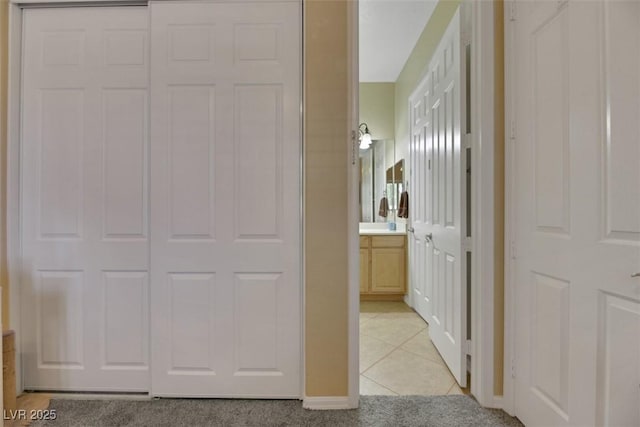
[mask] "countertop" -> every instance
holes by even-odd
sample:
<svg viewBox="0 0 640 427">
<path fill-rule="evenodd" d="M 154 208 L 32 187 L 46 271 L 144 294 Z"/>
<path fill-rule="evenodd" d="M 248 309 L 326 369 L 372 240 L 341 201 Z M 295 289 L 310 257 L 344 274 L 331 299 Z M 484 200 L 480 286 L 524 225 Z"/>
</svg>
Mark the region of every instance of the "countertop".
<svg viewBox="0 0 640 427">
<path fill-rule="evenodd" d="M 361 235 L 405 235 L 407 231 L 401 230 L 396 230 L 394 231 L 386 229 L 365 229 L 359 231 L 360 236 Z"/>
<path fill-rule="evenodd" d="M 389 230 L 387 223 L 359 223 L 359 235 L 406 235 L 406 225 L 403 223 L 396 223 L 397 230 Z"/>
</svg>

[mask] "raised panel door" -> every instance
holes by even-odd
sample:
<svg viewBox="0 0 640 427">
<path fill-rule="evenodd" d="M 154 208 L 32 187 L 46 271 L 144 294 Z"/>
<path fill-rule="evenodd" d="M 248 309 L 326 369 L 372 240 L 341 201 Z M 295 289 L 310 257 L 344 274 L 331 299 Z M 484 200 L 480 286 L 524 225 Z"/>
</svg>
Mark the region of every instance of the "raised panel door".
<svg viewBox="0 0 640 427">
<path fill-rule="evenodd" d="M 413 108 L 412 128 L 413 142 L 410 150 L 412 157 L 411 186 L 416 201 L 411 218 L 413 238 L 410 244 L 410 272 L 413 307 L 429 324 L 430 337 L 460 385 L 466 386 L 466 352 L 463 345 L 466 341 L 467 298 L 466 293 L 466 256 L 462 241 L 466 235 L 466 209 L 463 205 L 466 193 L 466 173 L 462 165 L 466 163 L 466 150 L 462 149 L 462 128 L 466 90 L 462 76 L 466 63 L 462 54 L 460 33 L 462 29 L 461 9 L 452 19 L 429 63 L 425 76 L 410 98 L 410 106 L 424 105 L 419 109 Z"/>
<path fill-rule="evenodd" d="M 515 27 L 515 76 L 514 89 L 516 128 L 515 156 L 516 202 L 516 265 L 515 398 L 516 414 L 526 425 L 639 425 L 638 401 L 640 330 L 640 277 L 632 277 L 640 268 L 640 178 L 638 166 L 640 151 L 640 6 L 636 1 L 545 2 L 519 2 Z"/>
<path fill-rule="evenodd" d="M 151 202 L 151 286 L 152 352 L 152 395 L 160 396 L 235 397 L 265 397 L 296 398 L 300 396 L 301 354 L 301 204 L 300 165 L 301 11 L 298 2 L 157 2 L 151 2 L 151 65 Z"/>
<path fill-rule="evenodd" d="M 94 391 L 143 392 L 149 391 L 148 253 L 148 15 L 145 7 L 105 8 L 45 8 L 24 10 L 21 161 L 22 231 L 21 320 L 24 387 L 30 389 Z"/>
</svg>

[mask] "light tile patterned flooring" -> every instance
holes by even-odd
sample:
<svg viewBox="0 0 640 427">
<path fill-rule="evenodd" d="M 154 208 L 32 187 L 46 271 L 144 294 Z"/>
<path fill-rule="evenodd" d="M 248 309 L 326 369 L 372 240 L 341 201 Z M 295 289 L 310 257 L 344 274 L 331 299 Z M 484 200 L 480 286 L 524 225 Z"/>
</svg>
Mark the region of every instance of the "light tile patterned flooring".
<svg viewBox="0 0 640 427">
<path fill-rule="evenodd" d="M 422 318 L 403 302 L 361 302 L 360 315 L 360 395 L 442 395 L 463 393 L 430 340 L 428 333 L 428 325 Z"/>
</svg>

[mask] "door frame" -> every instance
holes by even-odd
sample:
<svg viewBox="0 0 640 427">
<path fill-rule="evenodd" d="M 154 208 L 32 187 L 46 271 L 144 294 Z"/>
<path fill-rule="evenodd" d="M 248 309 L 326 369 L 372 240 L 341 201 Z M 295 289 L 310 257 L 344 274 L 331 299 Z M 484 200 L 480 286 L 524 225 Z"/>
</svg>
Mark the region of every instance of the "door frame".
<svg viewBox="0 0 640 427">
<path fill-rule="evenodd" d="M 503 408 L 503 396 L 494 395 L 494 355 L 494 326 L 494 283 L 496 275 L 494 250 L 495 234 L 494 176 L 495 122 L 494 105 L 495 99 L 494 65 L 494 2 L 479 2 L 463 0 L 461 6 L 471 7 L 471 29 L 469 36 L 472 47 L 471 60 L 471 94 L 472 146 L 477 147 L 472 154 L 472 228 L 474 234 L 472 240 L 472 283 L 469 297 L 471 312 L 472 339 L 467 352 L 471 355 L 471 392 L 483 407 Z M 359 320 L 358 215 L 349 214 L 349 317 L 350 345 L 359 341 Z M 355 116 L 350 117 L 352 135 L 357 128 L 358 106 L 358 60 L 357 47 L 351 48 L 350 67 L 350 80 L 354 86 L 349 92 L 352 102 L 349 109 Z M 350 402 L 357 402 L 358 388 L 350 384 L 359 380 L 359 364 L 357 352 L 350 349 L 349 372 L 350 385 L 349 392 Z M 349 206 L 357 211 L 358 176 L 349 169 Z M 358 41 L 358 25 L 357 2 L 353 1 L 350 8 L 352 12 L 349 18 L 350 40 Z M 426 71 L 426 65 L 419 80 L 423 78 Z M 352 138 L 351 151 L 354 143 Z"/>
<path fill-rule="evenodd" d="M 21 145 L 22 78 L 23 26 L 23 9 L 30 8 L 124 6 L 148 6 L 150 0 L 9 0 L 8 56 L 7 121 L 7 149 L 6 160 L 7 194 L 6 230 L 7 234 L 7 265 L 10 288 L 9 293 L 10 326 L 15 332 L 15 344 L 16 350 L 15 367 L 16 391 L 18 395 L 24 391 L 22 364 L 21 321 L 21 278 L 24 273 L 20 259 L 22 252 L 21 213 L 22 194 L 21 171 Z M 304 126 L 305 112 L 303 108 L 305 96 L 305 82 L 304 43 L 305 38 L 304 19 L 305 15 L 304 0 L 283 0 L 300 3 L 300 106 L 300 194 L 300 237 L 299 241 L 300 251 L 300 349 L 299 353 L 300 373 L 299 401 L 304 398 L 306 387 L 305 339 L 306 319 L 305 291 L 306 291 L 304 230 L 305 222 L 304 190 L 305 138 Z M 152 395 L 151 388 L 147 394 Z"/>
<path fill-rule="evenodd" d="M 358 408 L 360 393 L 359 384 L 360 380 L 359 359 L 360 329 L 360 251 L 359 229 L 360 207 L 359 199 L 360 181 L 360 170 L 358 161 L 359 88 L 359 0 L 347 1 L 347 19 L 348 23 L 347 40 L 347 52 L 350 59 L 347 65 L 348 69 L 348 97 L 349 101 L 347 123 L 348 127 L 347 133 L 350 137 L 350 147 L 347 159 L 347 199 L 348 263 L 347 267 L 348 277 L 348 388 L 348 408 Z"/>
<path fill-rule="evenodd" d="M 517 189 L 516 174 L 513 169 L 516 163 L 515 130 L 515 73 L 516 69 L 515 44 L 515 33 L 516 5 L 515 0 L 504 0 L 504 52 L 505 126 L 505 239 L 504 274 L 505 285 L 504 292 L 504 373 L 503 408 L 508 414 L 515 416 L 515 352 L 516 298 L 516 249 L 515 245 L 516 229 L 516 211 Z"/>
<path fill-rule="evenodd" d="M 470 301 L 472 338 L 470 347 L 471 361 L 471 391 L 481 405 L 489 407 L 503 408 L 502 396 L 495 395 L 495 309 L 495 283 L 496 275 L 494 250 L 496 232 L 495 211 L 495 139 L 496 135 L 495 122 L 495 25 L 494 2 L 480 2 L 465 0 L 471 4 L 471 109 L 472 147 L 478 148 L 472 151 L 471 217 L 472 239 L 471 293 L 468 297 Z"/>
</svg>

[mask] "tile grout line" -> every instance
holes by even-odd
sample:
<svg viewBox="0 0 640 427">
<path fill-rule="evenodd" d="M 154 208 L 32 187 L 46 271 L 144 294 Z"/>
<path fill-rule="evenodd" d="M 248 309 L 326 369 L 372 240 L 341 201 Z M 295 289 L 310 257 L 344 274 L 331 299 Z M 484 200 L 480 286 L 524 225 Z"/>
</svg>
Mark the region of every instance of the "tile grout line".
<svg viewBox="0 0 640 427">
<path fill-rule="evenodd" d="M 419 334 L 424 330 L 427 328 L 421 328 L 421 329 L 411 336 L 404 341 L 400 344 L 397 346 L 400 347 L 405 344 L 410 340 L 417 336 Z"/>
<path fill-rule="evenodd" d="M 395 346 L 393 349 L 378 359 L 366 369 L 360 373 L 362 375 L 391 354 L 395 351 L 399 349 L 406 351 L 400 347 L 416 336 L 421 332 L 428 328 L 424 328 L 422 328 L 405 340 L 398 345 L 392 344 L 377 337 L 371 335 L 363 334 L 373 338 L 374 338 L 385 343 L 389 345 Z M 412 354 L 412 352 L 408 352 Z M 436 363 L 438 362 L 433 362 Z M 428 327 L 428 323 L 427 326 Z"/>
<path fill-rule="evenodd" d="M 453 382 L 444 395 L 447 395 L 454 387 L 457 383 L 455 379 L 449 370 L 441 356 L 440 357 L 441 362 L 439 362 L 430 358 L 401 347 L 424 331 L 428 331 L 429 325 L 426 321 L 413 310 L 409 312 L 413 314 L 424 323 L 424 326 L 399 344 L 392 344 L 376 336 L 360 332 L 361 334 L 377 340 L 388 345 L 393 346 L 391 350 L 378 359 L 366 369 L 359 373 L 359 375 L 392 392 L 401 395 L 401 394 L 390 387 L 375 380 L 366 375 L 369 370 L 387 358 L 393 353 L 398 350 L 400 350 L 436 365 L 441 370 L 448 375 Z M 387 312 L 379 312 L 374 316 L 366 318 L 366 321 L 377 318 L 382 314 L 387 314 Z M 396 312 L 388 312 L 392 314 Z"/>
<path fill-rule="evenodd" d="M 426 327 L 422 327 L 416 332 L 405 340 L 400 343 L 400 344 L 391 343 L 383 339 L 373 335 L 360 331 L 361 336 L 362 335 L 366 335 L 370 337 L 375 338 L 389 345 L 395 346 L 399 346 L 403 345 L 408 341 L 424 330 L 428 329 L 428 324 Z M 391 320 L 393 319 L 388 319 Z"/>
<path fill-rule="evenodd" d="M 359 374 L 362 376 L 373 382 L 378 385 L 396 394 L 396 395 L 400 395 L 400 393 L 383 384 L 363 374 Z"/>
<path fill-rule="evenodd" d="M 388 386 L 384 385 L 368 376 L 365 373 L 386 358 L 392 353 L 398 350 L 404 351 L 412 355 L 418 356 L 399 347 L 394 349 L 388 354 L 376 362 L 360 374 L 370 380 L 375 382 L 380 385 L 400 395 L 406 395 L 398 392 Z M 428 394 L 435 396 L 442 396 L 447 395 L 451 390 L 457 383 L 457 382 L 446 366 L 443 366 L 437 363 L 423 358 L 425 360 L 434 364 L 442 371 L 446 374 L 453 383 L 447 390 L 444 394 Z"/>
<path fill-rule="evenodd" d="M 408 349 L 403 348 L 401 349 L 417 356 L 429 361 L 436 363 L 442 366 L 452 375 L 446 363 L 442 357 L 439 352 L 438 352 L 438 356 L 439 360 L 435 360 L 427 356 L 424 356 Z M 424 330 L 428 330 L 429 325 L 427 323 L 427 327 L 417 332 L 416 334 L 409 338 L 400 345 L 400 347 L 407 343 L 409 341 L 414 338 Z M 434 348 L 438 351 L 435 346 L 434 344 Z"/>
<path fill-rule="evenodd" d="M 392 353 L 397 350 L 400 350 L 407 351 L 401 348 L 402 344 L 403 345 L 411 339 L 419 334 L 422 330 L 422 329 L 404 341 L 400 344 L 395 347 L 390 351 L 381 357 L 377 360 L 370 366 L 361 373 L 362 374 L 363 374 L 387 357 Z M 369 337 L 377 339 L 389 345 L 394 345 L 375 337 L 371 336 Z M 410 352 L 408 353 L 415 354 L 411 352 Z"/>
<path fill-rule="evenodd" d="M 435 360 L 435 356 L 434 355 L 432 359 L 429 355 L 424 355 L 414 351 L 404 348 L 403 349 L 403 350 L 429 361 L 436 363 L 448 369 L 446 363 L 440 354 L 438 352 L 438 360 Z M 406 344 L 406 342 L 402 344 L 402 345 Z M 437 347 L 436 350 L 437 352 Z"/>
<path fill-rule="evenodd" d="M 387 357 L 399 348 L 395 347 L 389 351 L 379 358 L 366 369 L 360 373 L 361 375 L 368 371 L 369 370 L 374 366 Z M 387 343 L 383 341 L 385 344 L 389 344 Z M 371 337 L 374 338 L 376 337 Z"/>
<path fill-rule="evenodd" d="M 450 388 L 449 389 L 446 394 L 449 395 L 449 394 L 457 384 L 457 382 L 454 378 L 454 381 Z"/>
</svg>

